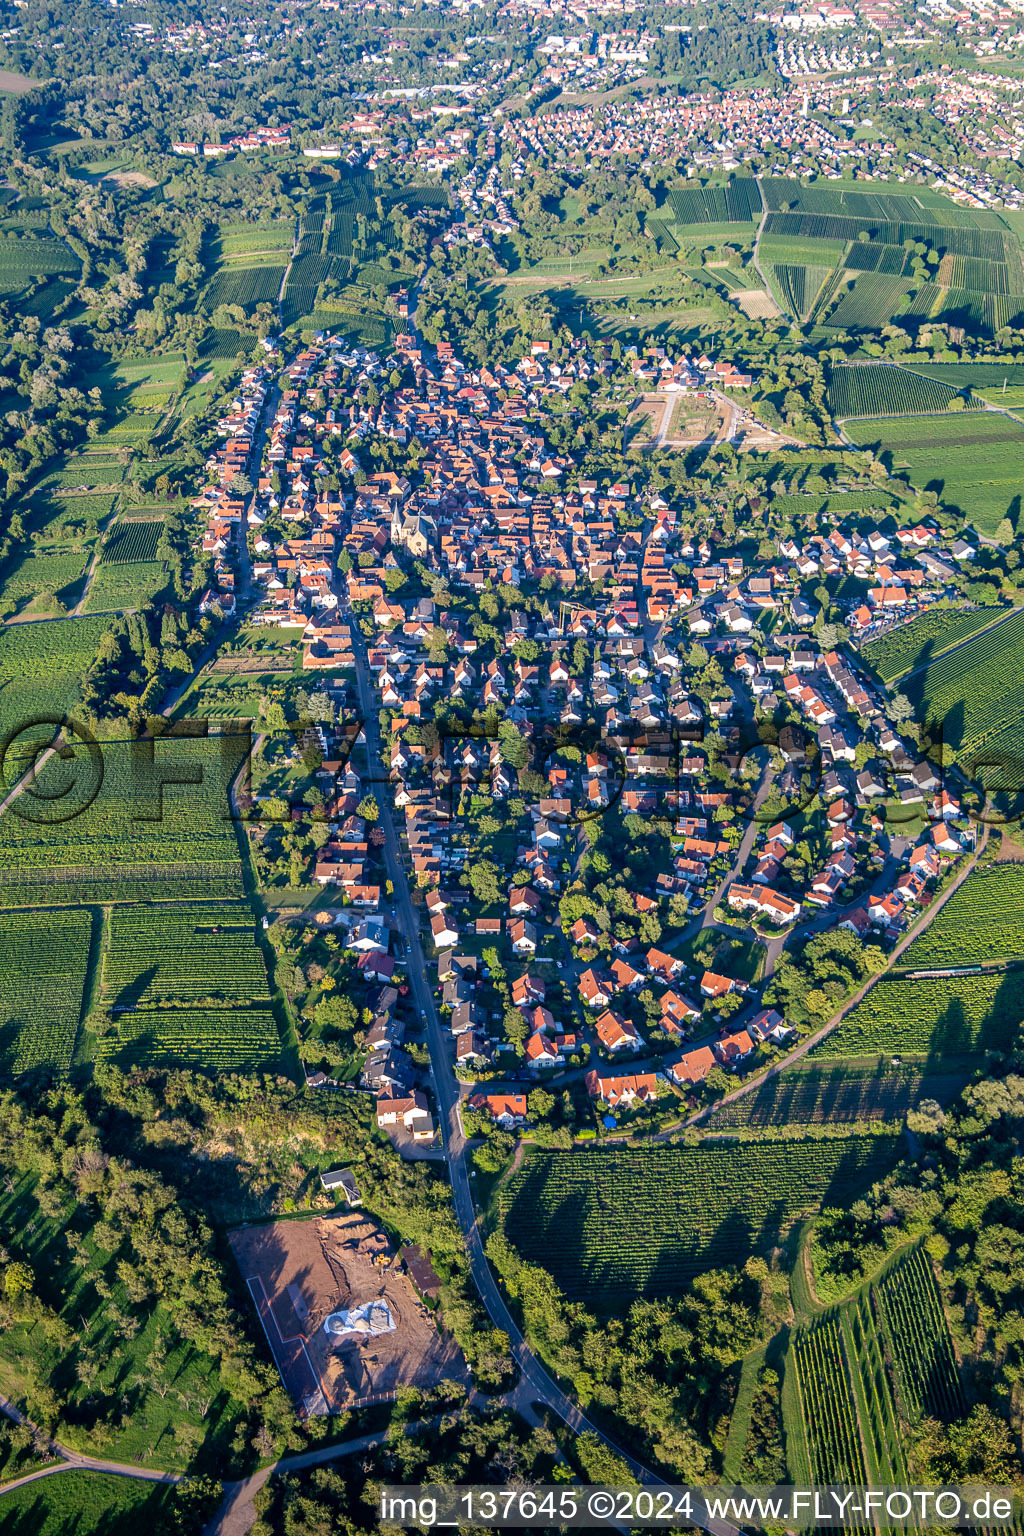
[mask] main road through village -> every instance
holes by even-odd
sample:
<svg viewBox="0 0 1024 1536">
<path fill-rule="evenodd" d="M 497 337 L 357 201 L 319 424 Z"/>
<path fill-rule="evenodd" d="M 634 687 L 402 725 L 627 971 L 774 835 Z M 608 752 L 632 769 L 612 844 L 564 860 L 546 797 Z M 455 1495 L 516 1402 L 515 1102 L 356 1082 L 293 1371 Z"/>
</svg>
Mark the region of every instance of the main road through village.
<svg viewBox="0 0 1024 1536">
<path fill-rule="evenodd" d="M 553 1409 L 575 1433 L 591 1431 L 622 1457 L 640 1483 L 655 1484 L 661 1481 L 584 1415 L 578 1406 L 559 1386 L 528 1345 L 497 1286 L 485 1255 L 471 1190 L 466 1143 L 459 1111 L 460 1092 L 449 1042 L 437 1011 L 422 946 L 418 918 L 412 900 L 406 864 L 387 795 L 378 795 L 388 874 L 394 889 L 396 916 L 407 945 L 407 967 L 412 997 L 425 1026 L 442 1143 L 453 1192 L 455 1212 L 465 1238 L 472 1277 L 491 1321 L 508 1335 L 512 1357 L 533 1398 Z M 353 617 L 352 628 L 360 711 L 364 721 L 364 744 L 371 766 L 380 762 L 381 749 L 378 711 L 363 638 Z M 720 1536 L 731 1536 L 737 1529 L 725 1521 L 713 1520 L 702 1527 Z"/>
</svg>

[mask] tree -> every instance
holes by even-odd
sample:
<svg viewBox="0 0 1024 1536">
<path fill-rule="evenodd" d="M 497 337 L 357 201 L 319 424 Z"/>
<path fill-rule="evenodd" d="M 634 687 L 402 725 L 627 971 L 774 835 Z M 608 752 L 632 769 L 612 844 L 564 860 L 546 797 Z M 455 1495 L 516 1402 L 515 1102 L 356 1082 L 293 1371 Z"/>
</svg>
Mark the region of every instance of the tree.
<svg viewBox="0 0 1024 1536">
<path fill-rule="evenodd" d="M 517 770 L 525 769 L 530 755 L 529 745 L 516 725 L 509 721 L 503 721 L 498 729 L 499 751 L 503 763 Z"/>
<path fill-rule="evenodd" d="M 502 896 L 500 881 L 500 872 L 497 865 L 492 860 L 482 859 L 470 865 L 467 872 L 468 882 L 476 900 L 483 905 L 490 905 L 499 902 Z"/>
<path fill-rule="evenodd" d="M 357 814 L 368 822 L 375 823 L 379 818 L 379 806 L 374 794 L 368 794 L 357 804 Z"/>
<path fill-rule="evenodd" d="M 4 1274 L 4 1290 L 12 1302 L 16 1302 L 22 1297 L 31 1294 L 34 1286 L 34 1275 L 28 1265 L 18 1260 L 7 1265 Z"/>
</svg>

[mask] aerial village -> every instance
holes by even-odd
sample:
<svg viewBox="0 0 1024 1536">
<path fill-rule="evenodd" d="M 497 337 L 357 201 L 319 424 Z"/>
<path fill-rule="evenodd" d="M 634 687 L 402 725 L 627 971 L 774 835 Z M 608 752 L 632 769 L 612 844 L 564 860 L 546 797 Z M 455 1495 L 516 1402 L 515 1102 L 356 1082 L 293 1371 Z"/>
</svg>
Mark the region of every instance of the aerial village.
<svg viewBox="0 0 1024 1536">
<path fill-rule="evenodd" d="M 530 1089 L 583 1085 L 594 1135 L 654 1106 L 667 1123 L 686 1118 L 732 1075 L 759 1069 L 806 1033 L 763 1000 L 785 942 L 839 928 L 888 951 L 974 843 L 976 832 L 936 765 L 894 723 L 857 659 L 857 638 L 879 634 L 939 600 L 975 551 L 926 520 L 888 536 L 834 521 L 802 541 L 782 539 L 773 558 L 752 563 L 723 544 L 689 537 L 673 497 L 580 477 L 572 456 L 547 451 L 537 406 L 582 378 L 636 389 L 635 374 L 657 373 L 679 390 L 710 391 L 735 374 L 727 360 L 627 354 L 618 362 L 579 343 L 552 359 L 547 342 L 527 342 L 516 368 L 468 368 L 444 342 L 435 349 L 404 333 L 387 356 L 327 338 L 303 349 L 276 378 L 273 358 L 248 369 L 207 466 L 209 483 L 193 504 L 215 565 L 205 610 L 229 614 L 244 586 L 253 624 L 294 636 L 305 673 L 322 673 L 343 718 L 358 711 L 363 684 L 382 723 L 380 754 L 352 751 L 342 723 L 314 726 L 331 827 L 311 870 L 366 984 L 360 1087 L 376 1095 L 378 1123 L 414 1150 L 435 1138 L 428 1076 L 412 1049 L 420 1026 L 404 986 L 408 952 L 381 859 L 382 832 L 356 810 L 370 793 L 394 816 L 441 1016 L 448 1021 L 465 1111 L 509 1127 L 528 1123 Z M 853 575 L 868 596 L 846 614 L 849 644 L 820 645 L 807 583 L 840 583 Z M 370 442 L 410 445 L 424 445 L 414 474 L 373 470 Z M 248 500 L 231 487 L 248 470 L 256 491 Z M 313 1085 L 339 1086 L 319 1071 Z"/>
</svg>

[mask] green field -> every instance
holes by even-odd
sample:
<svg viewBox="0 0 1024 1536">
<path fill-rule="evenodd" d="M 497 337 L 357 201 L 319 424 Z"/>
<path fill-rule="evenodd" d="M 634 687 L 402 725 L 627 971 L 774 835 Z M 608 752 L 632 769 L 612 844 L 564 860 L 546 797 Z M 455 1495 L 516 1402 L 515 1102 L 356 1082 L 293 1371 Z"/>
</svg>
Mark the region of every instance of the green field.
<svg viewBox="0 0 1024 1536">
<path fill-rule="evenodd" d="M 813 1050 L 814 1060 L 842 1058 L 925 1057 L 937 1064 L 934 1070 L 942 1071 L 942 1063 L 992 1050 L 1007 1051 L 1014 1043 L 1024 1011 L 1024 972 L 956 978 L 906 979 L 883 976 L 829 1037 Z"/>
<path fill-rule="evenodd" d="M 173 1488 L 111 1474 L 70 1470 L 23 1486 L 3 1495 L 0 1501 L 0 1519 L 11 1536 L 67 1536 L 71 1533 L 94 1536 L 135 1536 L 143 1528 L 152 1536 L 163 1536 L 175 1528 L 176 1500 Z"/>
<path fill-rule="evenodd" d="M 992 961 L 1024 958 L 1024 865 L 1012 862 L 998 862 L 974 871 L 950 898 L 931 924 L 913 943 L 901 958 L 901 967 L 908 969 L 954 967 Z"/>
<path fill-rule="evenodd" d="M 45 1066 L 63 1074 L 71 1063 L 79 1021 L 90 950 L 93 917 L 88 910 L 74 909 L 44 912 L 7 912 L 0 914 L 0 944 L 5 962 L 0 969 L 0 1065 L 5 1072 L 18 1074 Z"/>
<path fill-rule="evenodd" d="M 109 936 L 103 959 L 100 988 L 101 1000 L 115 1010 L 161 1005 L 269 1003 L 264 960 L 255 940 L 255 918 L 245 903 L 223 902 L 218 904 L 178 906 L 121 906 L 111 911 Z"/>
<path fill-rule="evenodd" d="M 44 593 L 57 598 L 80 579 L 91 557 L 93 542 L 79 537 L 72 543 L 63 540 L 37 544 L 31 551 L 14 556 L 8 566 L 0 588 L 0 599 L 9 600 L 21 609 L 27 606 L 41 617 L 56 612 L 53 602 L 46 600 Z"/>
<path fill-rule="evenodd" d="M 913 705 L 917 720 L 932 722 L 933 732 L 941 731 L 944 752 L 958 762 L 982 761 L 987 765 L 995 754 L 1006 760 L 1011 778 L 1017 773 L 1016 781 L 1006 785 L 1013 790 L 1020 786 L 1019 763 L 1024 753 L 1024 654 L 1021 643 L 1024 633 L 1024 613 L 1018 613 L 948 654 L 938 657 L 908 680 L 902 690 Z"/>
<path fill-rule="evenodd" d="M 845 430 L 852 442 L 891 457 L 893 474 L 904 473 L 915 489 L 935 489 L 943 503 L 960 512 L 984 534 L 991 535 L 1011 509 L 1024 478 L 1024 425 L 997 412 L 965 411 L 954 416 L 871 418 L 849 422 Z"/>
<path fill-rule="evenodd" d="M 137 561 L 124 564 L 101 563 L 94 576 L 85 605 L 86 613 L 98 613 L 141 608 L 165 586 L 167 579 L 167 566 L 161 561 Z"/>
<path fill-rule="evenodd" d="M 103 564 L 111 563 L 154 562 L 163 524 L 162 519 L 122 521 L 110 534 L 104 545 L 101 560 Z"/>
<path fill-rule="evenodd" d="M 984 608 L 963 612 L 950 609 L 934 608 L 918 614 L 910 621 L 869 642 L 862 647 L 861 654 L 887 686 L 892 684 L 925 661 L 937 657 L 994 621 L 1007 610 Z"/>
<path fill-rule="evenodd" d="M 605 1309 L 633 1296 L 670 1295 L 699 1270 L 744 1261 L 748 1255 L 771 1244 L 800 1217 L 814 1213 L 822 1202 L 841 1202 L 854 1190 L 875 1181 L 891 1163 L 897 1142 L 890 1136 L 763 1145 L 668 1147 L 640 1151 L 629 1148 L 577 1150 L 571 1153 L 534 1152 L 499 1194 L 499 1211 L 507 1236 L 526 1259 L 546 1267 L 566 1294 Z"/>
<path fill-rule="evenodd" d="M 98 618 L 78 618 L 44 623 L 21 623 L 0 627 L 0 739 L 18 727 L 40 719 L 59 720 L 80 702 L 83 677 L 94 659 L 100 638 L 110 628 L 110 620 Z M 10 768 L 5 768 L 5 779 L 10 780 Z M 44 729 L 47 738 L 53 731 Z"/>
<path fill-rule="evenodd" d="M 246 755 L 246 740 L 241 735 L 134 743 L 115 741 L 88 746 L 76 741 L 64 759 L 53 758 L 38 772 L 39 797 L 23 794 L 0 821 L 0 905 L 22 905 L 48 901 L 128 901 L 154 897 L 241 897 L 241 864 L 234 823 L 230 817 L 228 786 Z"/>
<path fill-rule="evenodd" d="M 971 389 L 985 400 L 1008 409 L 1017 409 L 1024 405 L 1024 364 L 1002 362 L 964 364 L 911 364 L 913 371 L 925 377 L 950 386 L 957 390 Z"/>
</svg>

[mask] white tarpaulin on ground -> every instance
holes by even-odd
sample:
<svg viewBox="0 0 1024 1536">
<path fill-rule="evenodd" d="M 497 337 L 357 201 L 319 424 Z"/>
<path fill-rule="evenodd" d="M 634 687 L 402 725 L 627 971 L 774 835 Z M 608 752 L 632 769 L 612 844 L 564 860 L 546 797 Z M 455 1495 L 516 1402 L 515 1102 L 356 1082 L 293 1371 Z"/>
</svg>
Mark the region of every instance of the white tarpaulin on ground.
<svg viewBox="0 0 1024 1536">
<path fill-rule="evenodd" d="M 387 1303 L 382 1298 L 367 1302 L 354 1309 L 339 1311 L 331 1314 L 324 1320 L 324 1329 L 328 1334 L 339 1336 L 354 1334 L 378 1335 L 395 1330 L 396 1325 Z"/>
</svg>

